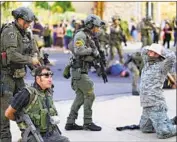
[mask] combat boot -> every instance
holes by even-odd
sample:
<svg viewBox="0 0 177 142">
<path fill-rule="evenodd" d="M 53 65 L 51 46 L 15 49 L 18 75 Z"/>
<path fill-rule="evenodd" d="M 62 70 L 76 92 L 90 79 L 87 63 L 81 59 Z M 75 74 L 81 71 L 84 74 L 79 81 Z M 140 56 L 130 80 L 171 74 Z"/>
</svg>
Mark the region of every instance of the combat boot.
<svg viewBox="0 0 177 142">
<path fill-rule="evenodd" d="M 88 124 L 84 124 L 83 128 L 84 130 L 97 131 L 101 131 L 102 128 L 101 127 L 94 124 L 95 123 L 92 123 Z"/>
<path fill-rule="evenodd" d="M 76 124 L 77 123 L 74 123 L 70 124 L 66 124 L 65 126 L 65 130 L 83 130 L 83 127 Z"/>
<path fill-rule="evenodd" d="M 137 96 L 139 96 L 139 92 L 137 91 L 132 91 L 132 95 Z"/>
</svg>

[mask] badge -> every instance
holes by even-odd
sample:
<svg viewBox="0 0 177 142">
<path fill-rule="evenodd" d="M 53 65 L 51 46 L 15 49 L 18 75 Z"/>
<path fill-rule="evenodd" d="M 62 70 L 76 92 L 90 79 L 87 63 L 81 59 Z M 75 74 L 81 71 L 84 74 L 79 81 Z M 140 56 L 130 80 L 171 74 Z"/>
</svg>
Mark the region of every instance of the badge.
<svg viewBox="0 0 177 142">
<path fill-rule="evenodd" d="M 9 35 L 11 39 L 14 39 L 15 38 L 15 34 L 12 32 L 10 32 Z"/>
<path fill-rule="evenodd" d="M 75 46 L 78 47 L 78 48 L 83 46 L 84 45 L 84 41 L 79 39 L 79 41 L 78 39 L 75 43 Z"/>
</svg>

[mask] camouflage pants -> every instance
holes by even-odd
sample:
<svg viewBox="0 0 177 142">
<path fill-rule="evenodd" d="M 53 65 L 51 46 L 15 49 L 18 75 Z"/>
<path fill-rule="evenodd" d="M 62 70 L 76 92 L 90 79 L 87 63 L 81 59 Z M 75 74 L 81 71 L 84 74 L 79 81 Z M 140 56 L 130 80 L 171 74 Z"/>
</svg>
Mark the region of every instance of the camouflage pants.
<svg viewBox="0 0 177 142">
<path fill-rule="evenodd" d="M 176 135 L 176 129 L 173 125 L 171 120 L 168 118 L 167 113 L 167 109 L 166 107 L 161 105 L 161 106 L 144 107 L 140 122 L 140 130 L 145 133 L 152 133 L 156 132 L 157 136 L 159 139 L 163 139 L 171 137 L 175 135 Z"/>
<path fill-rule="evenodd" d="M 5 116 L 5 111 L 9 105 L 11 99 L 15 93 L 16 93 L 25 86 L 24 80 L 22 78 L 16 79 L 14 79 L 9 75 L 6 74 L 2 76 L 2 80 L 1 80 L 3 83 L 2 89 L 3 87 L 2 96 L 0 98 L 0 106 L 1 110 L 0 111 L 1 115 L 0 120 L 0 142 L 11 142 L 11 137 L 10 126 L 10 122 Z"/>
<path fill-rule="evenodd" d="M 115 44 L 117 45 L 112 45 L 110 48 L 110 60 L 113 60 L 115 56 L 114 51 L 114 47 L 117 51 L 117 55 L 118 53 L 120 63 L 124 64 L 122 63 L 124 63 L 123 58 L 122 47 L 121 42 L 119 43 Z"/>
<path fill-rule="evenodd" d="M 140 74 L 139 70 L 136 65 L 132 62 L 131 61 L 128 65 L 128 67 L 132 74 L 132 91 L 138 91 L 138 86 L 139 74 Z"/>
<path fill-rule="evenodd" d="M 142 47 L 149 45 L 153 44 L 152 43 L 152 41 L 151 37 L 148 37 L 142 36 L 141 43 L 142 41 Z"/>
<path fill-rule="evenodd" d="M 52 135 L 47 137 L 46 136 L 42 136 L 42 137 L 44 141 L 45 142 L 70 142 L 68 138 L 64 136 L 62 136 L 56 131 L 54 131 Z M 31 134 L 28 138 L 27 142 L 37 142 L 34 136 L 32 135 Z"/>
<path fill-rule="evenodd" d="M 76 94 L 75 100 L 74 101 L 71 107 L 71 110 L 68 118 L 67 119 L 67 123 L 69 124 L 74 123 L 78 116 L 78 112 L 81 106 L 84 105 L 84 124 L 88 124 L 92 122 L 92 108 L 93 102 L 95 98 L 95 95 L 93 91 L 93 83 L 89 78 L 87 74 L 81 74 L 81 78 L 76 80 L 72 79 L 72 87 Z"/>
</svg>

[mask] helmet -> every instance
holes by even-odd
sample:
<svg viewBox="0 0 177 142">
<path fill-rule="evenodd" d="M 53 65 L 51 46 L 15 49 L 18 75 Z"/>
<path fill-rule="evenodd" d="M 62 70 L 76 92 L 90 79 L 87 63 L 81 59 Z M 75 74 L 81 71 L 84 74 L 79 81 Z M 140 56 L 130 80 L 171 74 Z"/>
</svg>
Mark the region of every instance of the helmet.
<svg viewBox="0 0 177 142">
<path fill-rule="evenodd" d="M 120 16 L 116 15 L 115 14 L 112 18 L 112 21 L 119 20 L 121 20 Z"/>
<path fill-rule="evenodd" d="M 146 19 L 147 21 L 151 21 L 152 19 L 152 17 L 151 16 L 147 16 Z"/>
<path fill-rule="evenodd" d="M 33 12 L 32 13 L 31 9 L 24 7 L 20 7 L 12 11 L 12 16 L 16 19 L 21 18 L 26 21 L 29 22 L 31 22 L 35 20 L 35 16 Z"/>
<path fill-rule="evenodd" d="M 100 27 L 103 25 L 104 25 L 104 23 L 100 18 L 99 16 L 93 14 L 89 14 L 91 15 L 88 15 L 84 22 L 85 26 L 90 29 L 91 29 L 95 26 Z"/>
</svg>

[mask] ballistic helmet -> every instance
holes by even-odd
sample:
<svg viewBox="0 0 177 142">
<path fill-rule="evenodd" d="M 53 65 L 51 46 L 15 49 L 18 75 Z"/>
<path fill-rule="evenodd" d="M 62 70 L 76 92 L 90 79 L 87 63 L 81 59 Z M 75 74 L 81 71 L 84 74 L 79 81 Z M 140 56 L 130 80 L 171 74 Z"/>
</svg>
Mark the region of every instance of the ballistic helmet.
<svg viewBox="0 0 177 142">
<path fill-rule="evenodd" d="M 104 23 L 100 18 L 99 16 L 93 14 L 89 14 L 91 15 L 88 15 L 84 22 L 85 26 L 90 29 L 91 29 L 95 26 L 100 27 L 103 25 L 104 25 Z"/>
<path fill-rule="evenodd" d="M 31 10 L 32 9 L 30 9 L 26 7 L 20 7 L 12 11 L 12 16 L 16 19 L 21 18 L 27 22 L 31 22 L 35 20 L 36 18 L 34 14 Z"/>
<path fill-rule="evenodd" d="M 151 21 L 152 19 L 152 17 L 151 16 L 147 16 L 146 19 L 147 21 Z"/>
<path fill-rule="evenodd" d="M 112 18 L 112 21 L 119 20 L 120 21 L 121 20 L 120 16 L 116 15 L 115 14 Z"/>
</svg>

